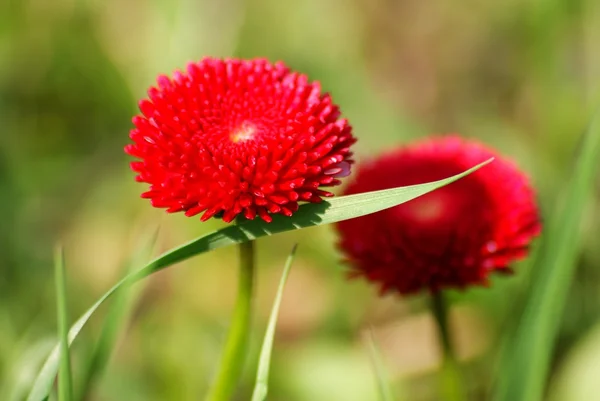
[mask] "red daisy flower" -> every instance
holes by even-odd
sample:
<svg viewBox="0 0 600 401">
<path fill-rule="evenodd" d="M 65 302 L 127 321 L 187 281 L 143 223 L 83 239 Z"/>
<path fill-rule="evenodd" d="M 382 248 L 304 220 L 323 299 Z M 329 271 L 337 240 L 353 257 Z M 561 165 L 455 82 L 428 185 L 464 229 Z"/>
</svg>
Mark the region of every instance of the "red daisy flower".
<svg viewBox="0 0 600 401">
<path fill-rule="evenodd" d="M 223 221 L 230 222 L 239 214 L 251 220 L 257 215 L 269 223 L 272 219 L 270 214 L 292 215 L 298 208 L 298 202 L 317 202 L 334 194 L 320 188 L 341 184 L 338 178 L 348 175 L 352 161 L 350 147 L 355 141 L 349 123 L 340 117 L 340 112 L 327 93 L 321 93 L 319 82 L 309 82 L 306 76 L 289 70 L 282 62 L 272 64 L 263 59 L 246 60 L 206 58 L 197 63 L 189 63 L 186 72 L 175 71 L 173 78 L 159 76 L 157 87 L 149 88 L 149 98 L 138 103 L 142 114 L 133 118 L 134 128 L 129 135 L 134 143 L 125 148 L 126 153 L 142 160 L 131 163 L 132 169 L 138 173 L 137 181 L 149 183 L 151 188 L 141 196 L 150 199 L 153 206 L 167 209 L 167 213 L 183 211 L 189 217 L 203 212 L 201 221 L 222 213 Z"/>
<path fill-rule="evenodd" d="M 363 217 L 340 222 L 336 225 L 340 235 L 340 245 L 353 269 L 351 274 L 365 277 L 380 284 L 383 292 L 394 289 L 403 294 L 413 293 L 424 289 L 435 291 L 448 287 L 462 288 L 475 284 L 486 285 L 491 271 L 510 272 L 509 263 L 525 256 L 528 245 L 541 229 L 534 193 L 526 177 L 511 163 L 499 157 L 491 150 L 478 143 L 463 140 L 455 135 L 420 142 L 384 155 L 361 167 L 345 193 L 352 194 L 422 183 L 446 178 L 464 171 L 492 157 L 496 158 L 491 164 L 449 185 L 396 207 Z"/>
</svg>

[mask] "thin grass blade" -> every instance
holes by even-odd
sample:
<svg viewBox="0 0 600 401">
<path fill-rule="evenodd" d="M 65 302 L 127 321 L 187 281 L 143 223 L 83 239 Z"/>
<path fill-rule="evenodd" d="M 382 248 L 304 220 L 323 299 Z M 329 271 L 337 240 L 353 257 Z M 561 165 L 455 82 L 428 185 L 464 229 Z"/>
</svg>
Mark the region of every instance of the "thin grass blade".
<svg viewBox="0 0 600 401">
<path fill-rule="evenodd" d="M 135 294 L 131 291 L 131 287 L 126 286 L 117 292 L 104 321 L 101 332 L 92 356 L 88 359 L 87 364 L 84 368 L 84 375 L 83 384 L 81 387 L 81 393 L 76 399 L 85 400 L 95 381 L 103 372 L 109 360 L 116 342 L 118 334 L 130 315 L 132 305 L 134 302 Z M 133 272 L 136 267 L 141 265 L 149 260 L 156 243 L 158 235 L 158 230 L 155 230 L 140 241 L 140 245 L 126 264 L 124 270 L 128 273 Z"/>
<path fill-rule="evenodd" d="M 60 351 L 60 366 L 58 376 L 58 397 L 59 401 L 70 401 L 73 399 L 71 366 L 68 338 L 67 339 L 69 329 L 68 320 L 66 285 L 64 260 L 64 256 L 62 247 L 57 247 L 55 254 L 55 277 L 57 306 L 58 328 Z"/>
<path fill-rule="evenodd" d="M 11 366 L 11 368 L 3 378 L 3 387 L 0 393 L 0 400 L 5 401 L 20 401 L 25 400 L 38 371 L 40 367 L 47 357 L 48 354 L 56 344 L 56 336 L 41 339 L 30 345 L 23 350 L 17 350 L 19 356 L 10 362 L 7 366 Z"/>
<path fill-rule="evenodd" d="M 296 243 L 288 257 L 281 277 L 278 289 L 269 320 L 267 328 L 261 349 L 255 386 L 251 401 L 265 401 L 268 391 L 268 381 L 271 357 L 272 350 L 279 311 L 284 289 L 297 248 Z"/>
<path fill-rule="evenodd" d="M 334 198 L 327 202 L 302 205 L 292 218 L 275 214 L 270 224 L 258 219 L 229 226 L 186 243 L 163 254 L 140 269 L 128 275 L 110 289 L 94 303 L 72 327 L 69 333 L 69 344 L 76 338 L 91 316 L 104 302 L 123 286 L 131 284 L 167 267 L 208 251 L 252 240 L 265 236 L 293 230 L 332 223 L 366 215 L 396 206 L 449 184 L 467 175 L 492 162 L 492 158 L 460 174 L 441 180 L 424 184 L 396 188 Z M 57 372 L 58 366 L 59 347 L 57 346 L 46 361 L 40 372 L 28 397 L 28 401 L 42 401 L 48 396 Z"/>
<path fill-rule="evenodd" d="M 388 376 L 387 372 L 384 365 L 381 353 L 375 341 L 373 330 L 370 328 L 367 342 L 369 346 L 370 355 L 373 365 L 377 382 L 380 401 L 394 401 L 393 393 Z"/>
<path fill-rule="evenodd" d="M 497 375 L 498 379 L 493 396 L 494 401 L 538 401 L 542 399 L 551 361 L 552 352 L 565 304 L 567 293 L 572 280 L 580 247 L 580 227 L 584 210 L 592 192 L 594 180 L 600 167 L 600 112 L 584 136 L 575 161 L 572 173 L 562 192 L 563 196 L 559 201 L 547 224 L 541 246 L 532 271 L 531 285 L 518 326 L 504 344 L 503 353 Z"/>
</svg>

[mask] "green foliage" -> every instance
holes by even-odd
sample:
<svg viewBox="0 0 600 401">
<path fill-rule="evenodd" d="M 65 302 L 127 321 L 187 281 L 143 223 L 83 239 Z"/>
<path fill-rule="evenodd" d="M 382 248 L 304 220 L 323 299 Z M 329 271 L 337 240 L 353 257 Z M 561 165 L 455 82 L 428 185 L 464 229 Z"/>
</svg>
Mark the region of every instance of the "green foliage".
<svg viewBox="0 0 600 401">
<path fill-rule="evenodd" d="M 376 343 L 372 330 L 369 331 L 368 344 L 370 353 L 374 368 L 377 381 L 380 401 L 394 401 L 393 393 L 385 367 L 382 358 L 381 353 Z"/>
<path fill-rule="evenodd" d="M 52 336 L 33 341 L 24 349 L 17 349 L 18 357 L 14 359 L 10 365 L 11 367 L 10 372 L 5 379 L 0 394 L 0 399 L 4 401 L 21 401 L 25 399 L 30 391 L 36 372 L 38 372 L 48 355 L 52 350 L 56 343 L 56 337 Z"/>
<path fill-rule="evenodd" d="M 64 259 L 63 249 L 58 247 L 55 253 L 55 277 L 57 300 L 57 305 L 59 348 L 59 358 L 60 364 L 58 376 L 58 397 L 59 401 L 71 401 L 73 397 L 72 377 L 70 355 L 70 350 L 67 336 L 69 328 L 68 320 L 67 299 Z"/>
<path fill-rule="evenodd" d="M 518 327 L 505 345 L 503 359 L 498 371 L 498 383 L 494 396 L 495 401 L 537 401 L 542 400 L 561 318 L 581 247 L 581 227 L 583 212 L 589 201 L 600 164 L 600 114 L 598 114 L 583 138 L 579 151 L 575 156 L 572 174 L 562 191 L 563 195 L 547 223 L 542 245 L 536 260 L 531 278 L 531 284 Z"/>
<path fill-rule="evenodd" d="M 81 393 L 78 399 L 86 399 L 94 383 L 102 373 L 108 363 L 120 331 L 128 320 L 133 302 L 134 294 L 130 287 L 124 286 L 116 295 L 111 304 L 101 330 L 100 335 L 92 355 L 88 358 L 84 367 L 84 376 Z M 141 246 L 135 251 L 126 265 L 126 271 L 131 272 L 136 268 L 144 263 L 149 259 L 156 242 L 158 234 L 158 229 L 147 238 L 143 238 L 141 242 Z"/>
<path fill-rule="evenodd" d="M 297 229 L 332 223 L 373 213 L 401 204 L 451 183 L 490 163 L 493 158 L 462 173 L 449 178 L 429 183 L 340 197 L 318 204 L 305 204 L 290 218 L 283 216 L 274 216 L 270 224 L 259 219 L 225 227 L 217 231 L 194 240 L 163 254 L 142 268 L 129 274 L 115 285 L 96 301 L 71 328 L 68 339 L 71 344 L 92 315 L 107 299 L 124 286 L 129 285 L 167 267 L 202 253 L 220 248 L 253 240 L 265 236 Z M 49 393 L 56 375 L 60 348 L 57 346 L 50 355 L 39 374 L 27 401 L 40 401 L 45 399 Z"/>
</svg>

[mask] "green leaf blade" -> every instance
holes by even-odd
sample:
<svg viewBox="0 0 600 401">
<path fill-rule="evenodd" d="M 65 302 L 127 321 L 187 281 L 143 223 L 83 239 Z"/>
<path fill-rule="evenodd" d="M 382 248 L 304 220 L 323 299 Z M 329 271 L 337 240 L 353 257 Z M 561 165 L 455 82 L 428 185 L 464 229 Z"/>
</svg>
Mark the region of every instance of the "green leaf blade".
<svg viewBox="0 0 600 401">
<path fill-rule="evenodd" d="M 532 285 L 528 294 L 519 324 L 506 343 L 498 371 L 499 380 L 494 388 L 493 401 L 538 401 L 542 400 L 550 366 L 552 353 L 567 295 L 574 273 L 580 246 L 580 227 L 584 210 L 593 188 L 594 179 L 600 166 L 600 113 L 598 113 L 582 140 L 580 151 L 576 158 L 571 178 L 562 192 L 563 196 L 559 201 L 547 224 L 539 252 L 534 264 L 531 280 Z"/>
<path fill-rule="evenodd" d="M 140 269 L 128 275 L 112 287 L 93 304 L 71 328 L 68 338 L 69 344 L 73 342 L 89 319 L 101 305 L 123 286 L 132 284 L 162 269 L 205 252 L 275 234 L 303 228 L 333 223 L 370 214 L 396 206 L 449 184 L 477 170 L 493 161 L 493 157 L 460 174 L 441 180 L 428 183 L 333 198 L 328 202 L 302 205 L 292 218 L 274 214 L 272 223 L 266 223 L 259 219 L 229 226 L 191 241 L 164 253 Z M 58 370 L 59 348 L 58 344 L 49 356 L 37 377 L 27 401 L 41 401 L 47 398 Z"/>
<path fill-rule="evenodd" d="M 60 349 L 60 365 L 58 379 L 58 397 L 59 401 L 71 401 L 73 397 L 72 388 L 72 378 L 70 356 L 68 338 L 68 317 L 65 270 L 63 248 L 57 247 L 55 254 L 55 281 L 56 287 L 57 309 L 58 330 Z"/>
<path fill-rule="evenodd" d="M 104 321 L 100 334 L 93 353 L 87 362 L 84 368 L 84 378 L 80 393 L 77 398 L 81 400 L 87 399 L 92 387 L 94 383 L 104 370 L 109 361 L 111 355 L 113 351 L 120 329 L 128 319 L 134 302 L 135 295 L 130 287 L 125 286 L 116 294 Z M 158 237 L 158 228 L 149 234 L 143 237 L 133 254 L 124 266 L 124 270 L 128 273 L 133 272 L 135 268 L 148 261 L 150 258 Z"/>
<path fill-rule="evenodd" d="M 260 353 L 259 364 L 257 372 L 256 382 L 251 401 L 265 401 L 268 391 L 268 381 L 271 356 L 274 340 L 276 326 L 284 288 L 288 278 L 297 248 L 295 244 L 286 261 L 270 316 L 267 328 Z"/>
<path fill-rule="evenodd" d="M 374 368 L 378 389 L 380 401 L 394 401 L 393 391 L 392 391 L 388 377 L 380 351 L 375 341 L 373 330 L 369 330 L 368 342 L 370 354 Z"/>
</svg>

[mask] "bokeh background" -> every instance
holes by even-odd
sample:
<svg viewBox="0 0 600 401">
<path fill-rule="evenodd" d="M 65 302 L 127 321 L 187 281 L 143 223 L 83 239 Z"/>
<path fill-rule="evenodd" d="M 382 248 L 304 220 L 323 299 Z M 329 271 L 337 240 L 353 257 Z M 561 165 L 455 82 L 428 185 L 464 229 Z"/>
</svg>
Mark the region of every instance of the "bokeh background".
<svg viewBox="0 0 600 401">
<path fill-rule="evenodd" d="M 360 139 L 355 148 L 359 162 L 387 148 L 435 133 L 456 132 L 485 142 L 519 163 L 537 185 L 542 211 L 550 213 L 566 177 L 578 140 L 600 98 L 600 2 L 593 0 L 507 0 L 503 1 L 399 0 L 151 0 L 1 0 L 0 5 L 0 400 L 20 400 L 56 332 L 52 255 L 55 243 L 63 243 L 67 253 L 70 317 L 75 319 L 123 274 L 125 262 L 150 232 L 160 229 L 155 254 L 222 226 L 218 221 L 206 223 L 154 209 L 138 196 L 145 188 L 134 182 L 124 150 L 137 102 L 159 73 L 169 73 L 205 56 L 263 57 L 283 61 L 322 83 L 342 109 Z M 276 401 L 375 401 L 377 392 L 364 336 L 372 326 L 397 394 L 402 400 L 436 400 L 439 356 L 425 298 L 379 297 L 376 289 L 361 281 L 346 281 L 331 227 L 320 227 L 258 240 L 259 271 L 253 346 L 239 400 L 250 398 L 257 352 L 285 258 L 294 243 L 301 244 L 285 293 L 273 357 L 270 399 Z M 136 287 L 133 310 L 106 371 L 95 384 L 88 400 L 201 400 L 216 368 L 235 294 L 237 253 L 231 248 L 204 255 L 157 274 Z M 583 249 L 562 322 L 548 393 L 550 401 L 600 400 L 600 248 L 597 241 L 600 218 L 596 193 L 585 213 Z M 484 399 L 492 381 L 495 356 L 504 331 L 518 315 L 530 263 L 516 265 L 517 276 L 496 278 L 491 288 L 452 293 L 454 328 L 473 399 Z M 74 373 L 90 353 L 102 322 L 104 308 L 74 347 Z"/>
</svg>

